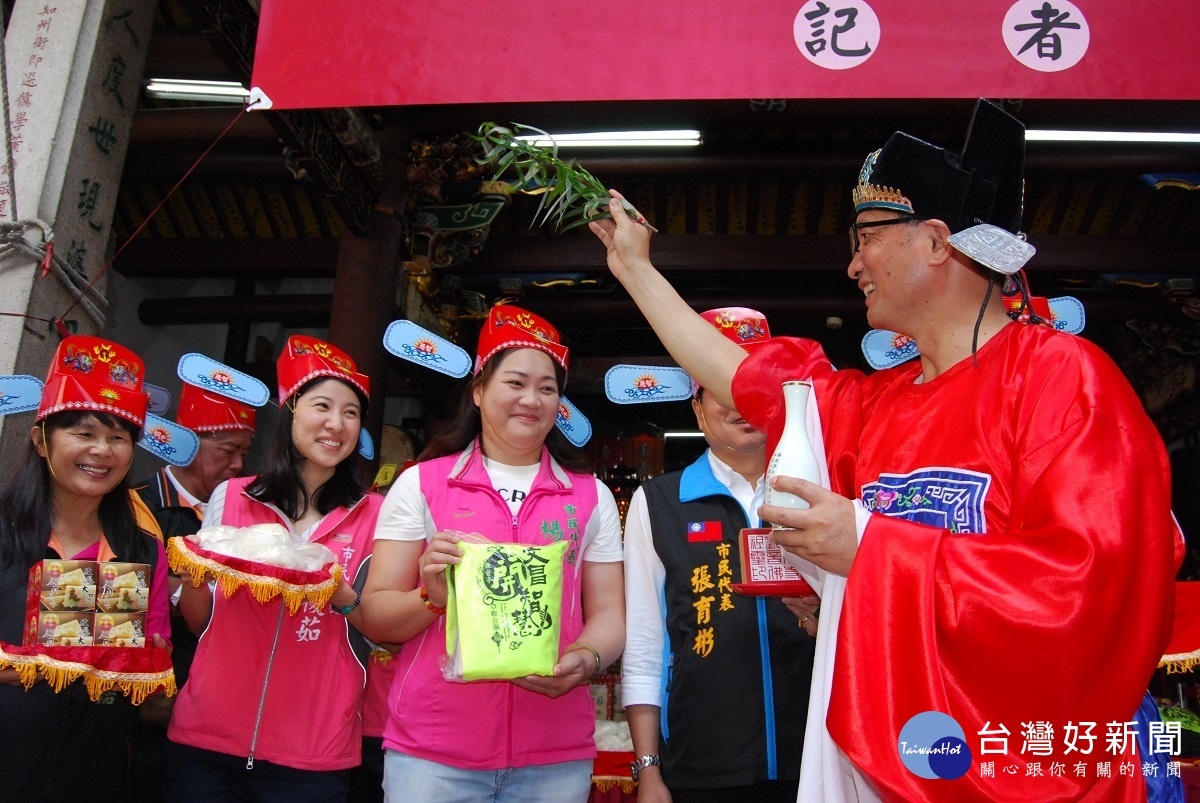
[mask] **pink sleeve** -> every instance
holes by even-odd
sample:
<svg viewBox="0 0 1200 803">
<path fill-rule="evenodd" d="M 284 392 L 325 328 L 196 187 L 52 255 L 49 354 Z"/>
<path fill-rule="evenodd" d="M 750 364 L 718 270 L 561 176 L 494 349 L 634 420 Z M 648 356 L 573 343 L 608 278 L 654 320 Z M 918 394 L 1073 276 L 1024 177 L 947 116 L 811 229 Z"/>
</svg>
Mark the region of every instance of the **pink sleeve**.
<svg viewBox="0 0 1200 803">
<path fill-rule="evenodd" d="M 170 641 L 170 634 L 168 568 L 163 542 L 156 540 L 157 558 L 151 583 L 146 620 L 147 644 L 155 633 Z"/>
</svg>

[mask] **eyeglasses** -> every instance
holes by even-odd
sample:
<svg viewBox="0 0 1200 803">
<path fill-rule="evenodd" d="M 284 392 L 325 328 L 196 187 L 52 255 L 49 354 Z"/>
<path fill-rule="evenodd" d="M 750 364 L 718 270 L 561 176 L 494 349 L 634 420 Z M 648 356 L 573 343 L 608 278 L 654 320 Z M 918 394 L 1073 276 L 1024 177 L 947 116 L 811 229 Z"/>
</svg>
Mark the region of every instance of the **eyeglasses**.
<svg viewBox="0 0 1200 803">
<path fill-rule="evenodd" d="M 851 224 L 849 231 L 851 254 L 852 259 L 858 251 L 860 246 L 859 237 L 859 231 L 865 229 L 927 220 L 928 218 L 912 214 L 903 214 L 895 218 Z"/>
</svg>

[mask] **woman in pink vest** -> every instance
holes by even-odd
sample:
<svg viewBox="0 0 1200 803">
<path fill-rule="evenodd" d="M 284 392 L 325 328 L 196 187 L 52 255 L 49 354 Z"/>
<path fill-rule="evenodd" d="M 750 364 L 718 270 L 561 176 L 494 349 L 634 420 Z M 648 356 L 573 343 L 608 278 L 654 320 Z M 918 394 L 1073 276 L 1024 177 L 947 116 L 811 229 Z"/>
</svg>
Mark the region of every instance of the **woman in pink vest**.
<svg viewBox="0 0 1200 803">
<path fill-rule="evenodd" d="M 364 634 L 378 642 L 403 642 L 388 702 L 384 788 L 387 801 L 585 801 L 589 795 L 594 743 L 594 707 L 586 684 L 621 653 L 624 639 L 623 570 L 619 517 L 611 492 L 592 475 L 580 472 L 580 459 L 555 429 L 568 354 L 553 326 L 537 316 L 512 306 L 493 307 L 480 335 L 473 377 L 452 430 L 428 445 L 419 463 L 402 474 L 392 487 L 380 515 L 374 556 L 363 598 Z M 455 532 L 477 532 L 492 541 L 541 545 L 567 540 L 569 547 L 564 559 L 559 658 L 551 676 L 529 676 L 511 681 L 448 682 L 439 665 L 446 656 L 445 610 L 447 603 L 446 567 L 460 561 Z"/>
<path fill-rule="evenodd" d="M 168 733 L 165 798 L 178 801 L 346 801 L 351 769 L 360 763 L 361 737 L 360 699 L 364 688 L 366 655 L 350 637 L 362 620 L 355 580 L 361 588 L 360 566 L 370 554 L 373 533 L 382 497 L 364 491 L 354 478 L 353 463 L 369 392 L 368 380 L 344 351 L 308 336 L 292 336 L 277 363 L 280 411 L 264 474 L 230 480 L 217 487 L 208 503 L 202 526 L 277 523 L 303 539 L 328 546 L 344 569 L 344 578 L 327 606 L 319 609 L 307 603 L 291 615 L 282 599 L 260 605 L 245 588 L 228 598 L 185 581 L 180 607 L 192 630 L 203 629 L 189 678 L 176 703 Z"/>
</svg>

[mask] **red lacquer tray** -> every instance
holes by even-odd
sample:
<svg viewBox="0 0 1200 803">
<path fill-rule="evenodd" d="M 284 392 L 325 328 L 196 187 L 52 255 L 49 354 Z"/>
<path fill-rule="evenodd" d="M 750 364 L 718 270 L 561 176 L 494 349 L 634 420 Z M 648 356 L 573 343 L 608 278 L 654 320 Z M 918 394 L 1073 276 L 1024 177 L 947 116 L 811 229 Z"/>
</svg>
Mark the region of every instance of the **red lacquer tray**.
<svg viewBox="0 0 1200 803">
<path fill-rule="evenodd" d="M 58 692 L 77 680 L 82 679 L 93 702 L 110 689 L 118 689 L 136 705 L 152 694 L 162 690 L 169 696 L 176 694 L 176 686 L 170 654 L 167 650 L 155 647 L 35 646 L 20 647 L 0 642 L 0 669 L 15 668 L 22 685 L 29 689 L 40 675 Z"/>
<path fill-rule="evenodd" d="M 340 582 L 342 569 L 335 561 L 318 571 L 300 571 L 224 555 L 204 549 L 186 537 L 168 538 L 167 550 L 169 563 L 172 569 L 178 573 L 185 569 L 191 576 L 193 585 L 198 586 L 210 578 L 216 581 L 227 598 L 245 586 L 259 603 L 265 604 L 278 596 L 282 596 L 292 615 L 307 601 L 318 608 L 324 607 L 335 592 Z"/>
</svg>

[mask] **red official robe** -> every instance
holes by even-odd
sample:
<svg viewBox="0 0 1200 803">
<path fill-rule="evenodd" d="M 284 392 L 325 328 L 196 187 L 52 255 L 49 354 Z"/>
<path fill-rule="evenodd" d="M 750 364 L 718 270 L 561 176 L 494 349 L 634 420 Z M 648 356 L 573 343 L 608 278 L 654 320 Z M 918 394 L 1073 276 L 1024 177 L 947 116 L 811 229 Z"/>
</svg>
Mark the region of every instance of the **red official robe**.
<svg viewBox="0 0 1200 803">
<path fill-rule="evenodd" d="M 915 362 L 866 376 L 856 371 L 834 371 L 816 342 L 778 337 L 746 359 L 734 380 L 738 411 L 777 442 L 783 423 L 781 381 L 812 377 L 834 491 L 863 502 L 872 513 L 849 576 L 839 634 L 827 727 L 841 750 L 874 782 L 886 800 L 1144 800 L 1141 761 L 1128 745 L 1123 756 L 1106 752 L 1108 723 L 1130 722 L 1171 633 L 1175 572 L 1184 551 L 1171 511 L 1167 451 L 1135 394 L 1111 359 L 1088 341 L 1047 328 L 1013 323 L 987 342 L 979 351 L 929 383 L 915 384 L 921 366 Z M 957 780 L 923 779 L 904 766 L 897 745 L 902 727 L 924 710 L 950 714 L 962 727 L 973 755 L 970 769 Z M 1091 721 L 1096 738 L 1088 755 L 1084 738 L 1068 751 L 1069 723 L 1084 732 Z M 1049 723 L 1051 738 L 1026 740 L 1022 734 L 1039 723 Z M 1109 778 L 1098 778 L 1097 761 L 1111 761 Z M 980 751 L 1001 747 L 1001 726 L 1009 731 L 1005 753 Z M 1136 773 L 1120 775 L 1120 764 L 1135 761 Z M 984 762 L 993 762 L 994 778 L 984 773 Z"/>
</svg>

